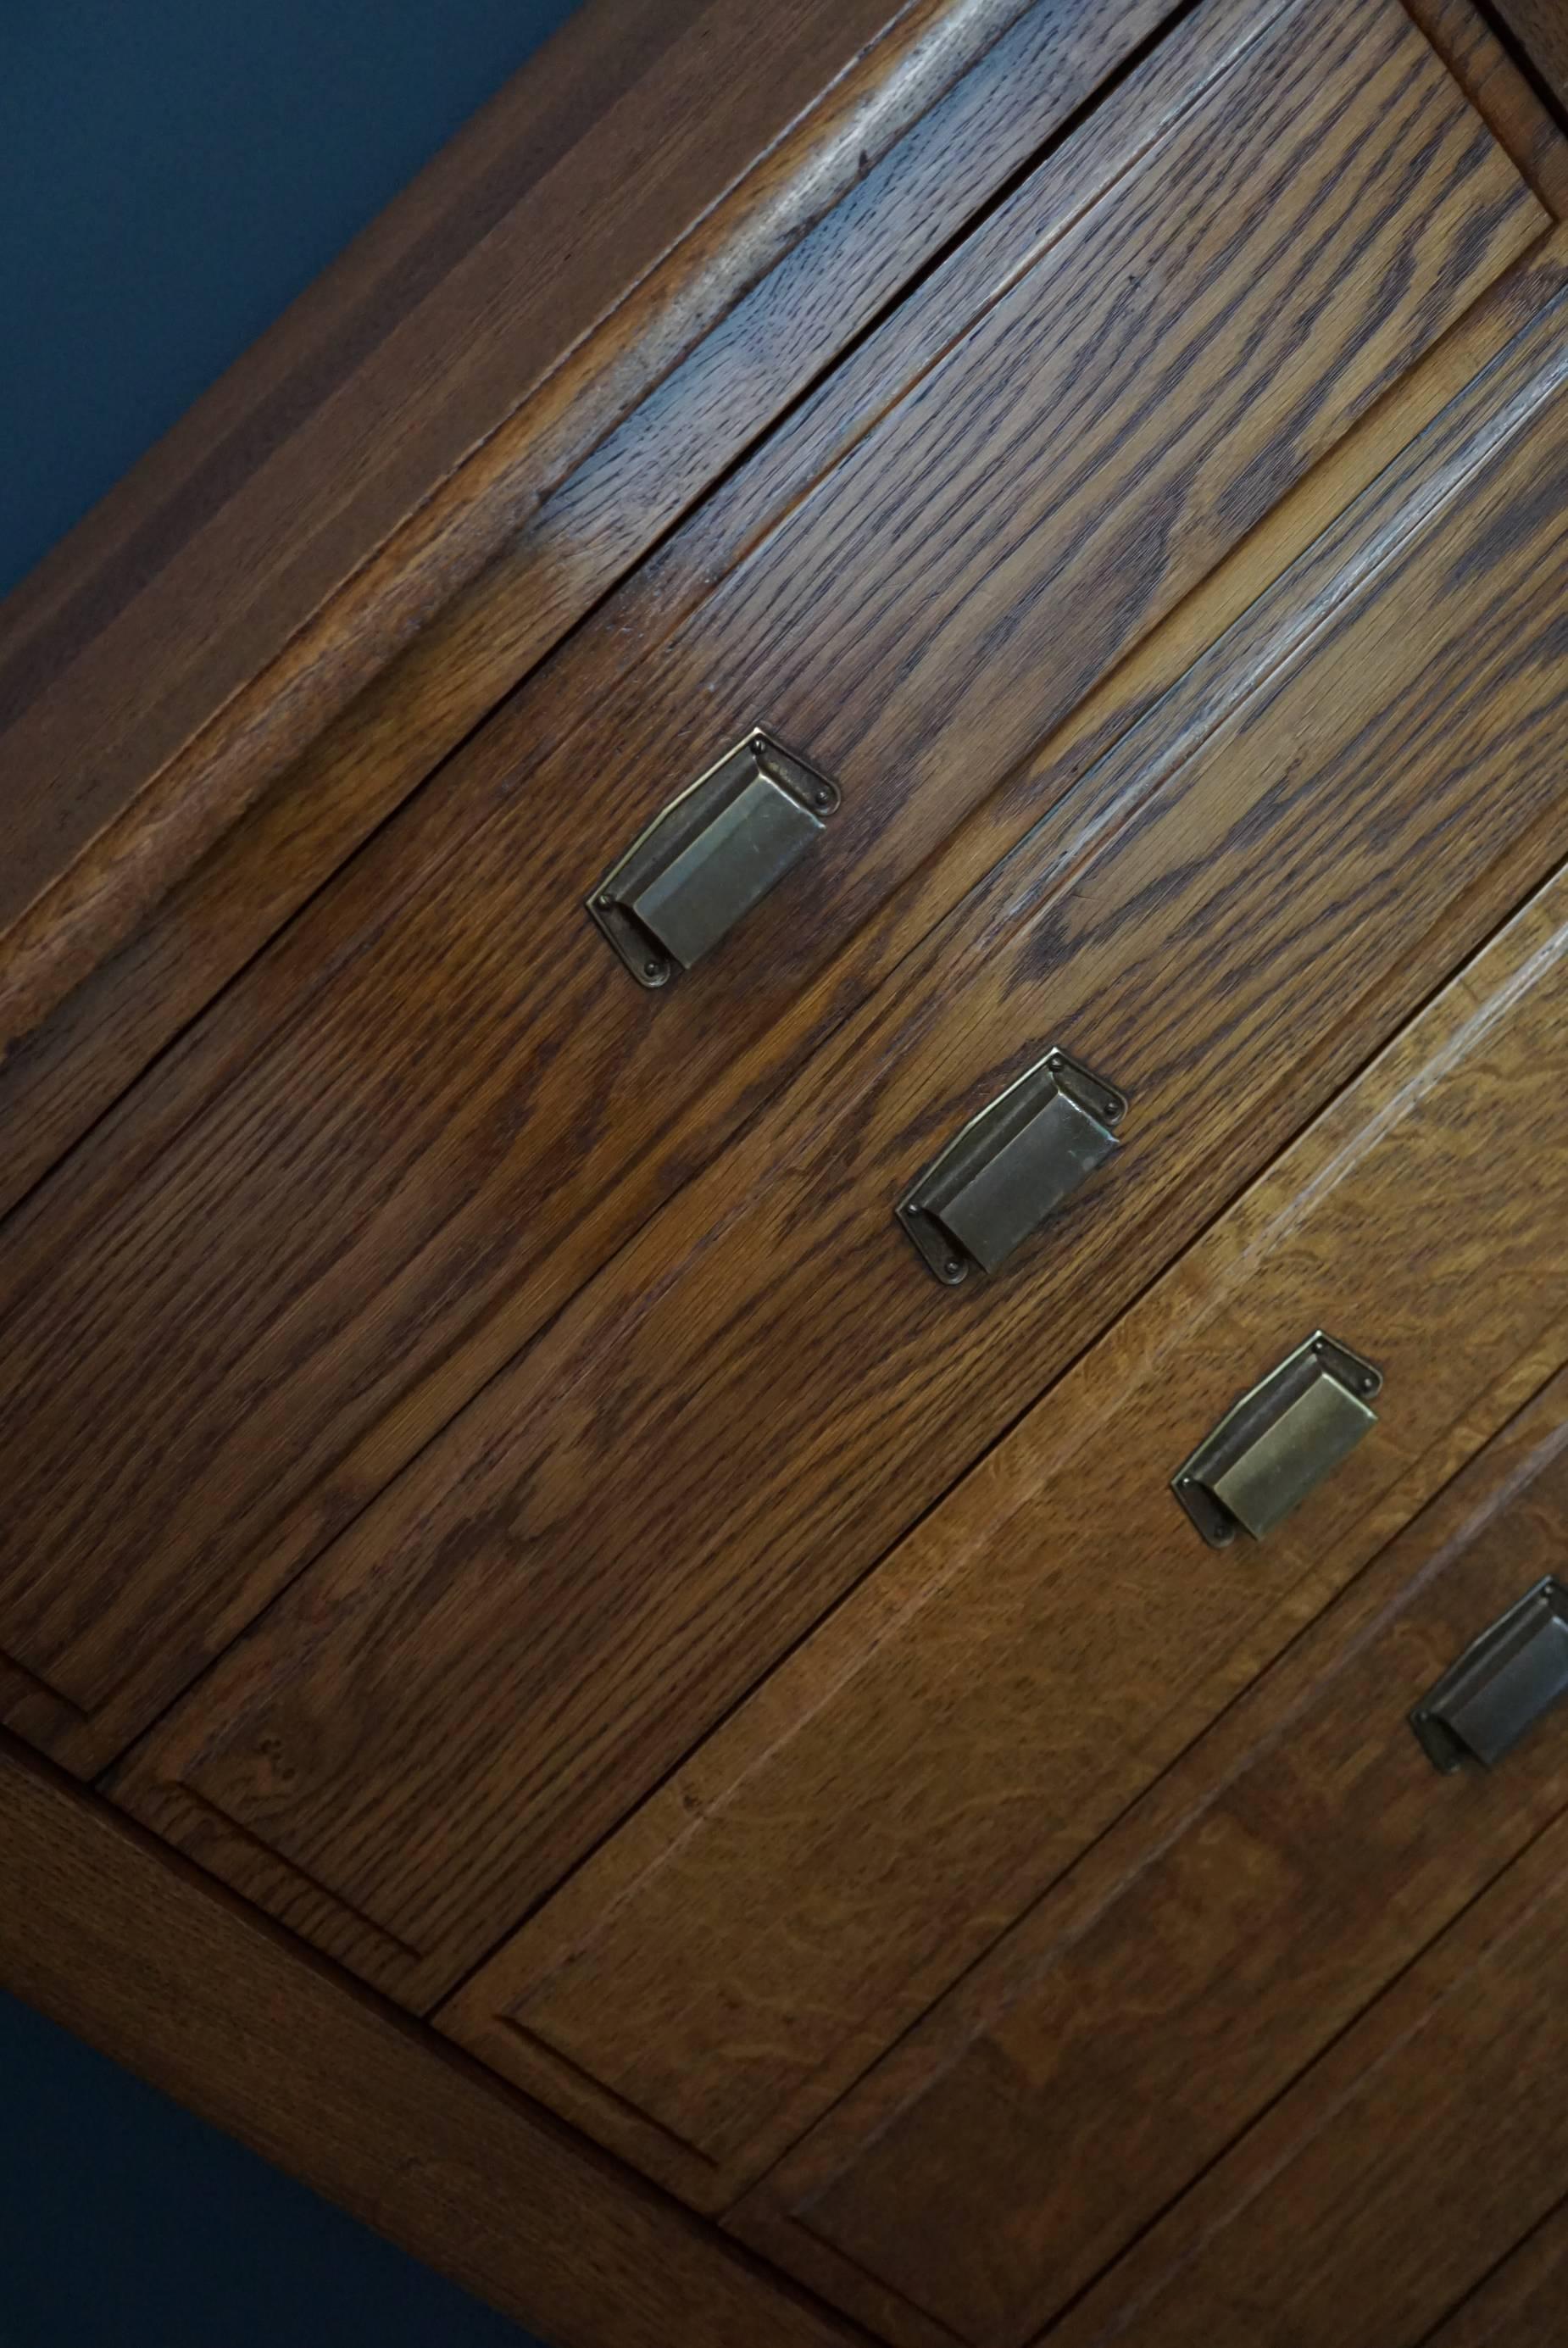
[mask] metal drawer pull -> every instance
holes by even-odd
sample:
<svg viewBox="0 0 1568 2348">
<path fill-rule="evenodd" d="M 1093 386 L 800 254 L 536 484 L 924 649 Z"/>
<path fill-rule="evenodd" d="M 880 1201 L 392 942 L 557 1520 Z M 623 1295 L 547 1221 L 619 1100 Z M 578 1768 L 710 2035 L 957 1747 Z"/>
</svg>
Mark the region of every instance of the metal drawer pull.
<svg viewBox="0 0 1568 2348">
<path fill-rule="evenodd" d="M 1568 1690 L 1568 1588 L 1552 1576 L 1539 1582 L 1475 1641 L 1409 1715 L 1410 1725 L 1436 1768 L 1448 1775 L 1468 1759 L 1489 1768 L 1503 1756 Z"/>
<path fill-rule="evenodd" d="M 688 968 L 720 941 L 816 841 L 841 800 L 832 781 L 759 726 L 667 805 L 610 870 L 586 901 L 588 911 L 634 977 L 649 990 L 665 985 L 676 968 Z"/>
<path fill-rule="evenodd" d="M 1382 1388 L 1382 1375 L 1373 1365 L 1321 1332 L 1316 1332 L 1230 1410 L 1174 1477 L 1171 1487 L 1207 1541 L 1215 1548 L 1228 1545 L 1241 1530 L 1261 1540 L 1284 1519 L 1355 1447 L 1377 1422 L 1370 1402 Z"/>
<path fill-rule="evenodd" d="M 1129 1107 L 1125 1096 L 1055 1047 L 962 1128 L 897 1204 L 897 1217 L 933 1273 L 946 1284 L 959 1285 L 974 1269 L 992 1272 L 1119 1146 L 1112 1129 Z"/>
</svg>

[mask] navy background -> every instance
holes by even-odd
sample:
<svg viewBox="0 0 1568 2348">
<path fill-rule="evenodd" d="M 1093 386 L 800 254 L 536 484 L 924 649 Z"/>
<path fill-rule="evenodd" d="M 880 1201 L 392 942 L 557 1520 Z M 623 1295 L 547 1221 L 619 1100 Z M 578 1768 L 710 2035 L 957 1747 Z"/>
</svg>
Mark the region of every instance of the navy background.
<svg viewBox="0 0 1568 2348">
<path fill-rule="evenodd" d="M 530 2348 L 529 2336 L 298 2184 L 12 1999 L 0 1999 L 0 2348 Z"/>
<path fill-rule="evenodd" d="M 267 325 L 567 15 L 573 0 L 0 0 L 0 594 L 4 594 Z"/>
<path fill-rule="evenodd" d="M 0 594 L 22 577 L 572 10 L 570 0 L 0 0 Z M 523 2333 L 14 2001 L 0 1997 L 0 2348 L 529 2348 Z"/>
</svg>

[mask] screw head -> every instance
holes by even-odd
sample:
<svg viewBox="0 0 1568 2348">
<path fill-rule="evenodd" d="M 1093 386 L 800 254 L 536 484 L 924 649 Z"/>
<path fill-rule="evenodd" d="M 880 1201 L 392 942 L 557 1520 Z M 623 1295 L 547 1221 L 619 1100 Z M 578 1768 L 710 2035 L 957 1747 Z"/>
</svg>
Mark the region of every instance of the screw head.
<svg viewBox="0 0 1568 2348">
<path fill-rule="evenodd" d="M 644 965 L 644 974 L 651 979 L 665 975 L 665 963 L 655 959 L 648 959 Z"/>
<path fill-rule="evenodd" d="M 824 809 L 830 808 L 834 804 L 834 794 L 828 787 L 820 787 L 814 792 L 815 802 L 818 807 Z"/>
<path fill-rule="evenodd" d="M 945 1274 L 950 1278 L 958 1278 L 963 1272 L 963 1264 L 956 1257 L 950 1257 L 945 1262 L 944 1268 Z"/>
</svg>

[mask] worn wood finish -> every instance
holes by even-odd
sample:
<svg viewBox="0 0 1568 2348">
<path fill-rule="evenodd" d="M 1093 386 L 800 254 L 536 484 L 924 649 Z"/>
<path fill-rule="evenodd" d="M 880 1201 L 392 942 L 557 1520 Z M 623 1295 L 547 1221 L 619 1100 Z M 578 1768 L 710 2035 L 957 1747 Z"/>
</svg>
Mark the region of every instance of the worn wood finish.
<svg viewBox="0 0 1568 2348">
<path fill-rule="evenodd" d="M 4 757 L 21 784 L 8 801 L 0 1036 L 23 1035 L 444 602 L 513 538 L 518 523 L 1020 11 L 1021 0 L 785 1 L 763 39 L 725 0 L 600 0 L 563 32 L 45 567 L 9 614 Z"/>
<path fill-rule="evenodd" d="M 1562 108 L 1568 109 L 1568 20 L 1559 0 L 1495 0 L 1499 13 L 1514 31 L 1530 60 Z"/>
<path fill-rule="evenodd" d="M 0 960 L 0 990 L 11 983 L 12 1049 L 0 1064 L 0 1207 L 11 1202 L 516 682 L 840 353 L 1154 27 L 1166 0 L 1038 0 L 876 161 L 881 145 L 990 32 L 1005 10 L 949 11 L 941 40 L 912 40 L 917 10 L 889 38 L 903 60 L 894 87 L 878 48 L 879 110 L 855 113 L 861 178 L 627 417 L 530 510 L 511 500 L 508 541 L 475 581 L 425 620 L 416 641 L 344 710 L 251 812 L 171 891 L 168 900 L 41 1025 L 42 996 L 21 1011 L 14 958 Z M 1537 178 L 1534 146 L 1517 93 L 1502 114 L 1491 103 L 1494 72 L 1476 77 L 1477 104 L 1550 209 L 1562 211 Z M 812 114 L 813 138 L 837 135 L 851 88 Z M 830 196 L 837 181 L 830 170 L 812 178 L 813 201 Z M 110 942 L 101 928 L 91 939 L 95 956 Z"/>
<path fill-rule="evenodd" d="M 573 2097 L 573 2112 L 643 2154 L 658 2128 L 687 2152 L 659 2173 L 727 2200 L 1083 1849 L 1236 1686 L 1367 1560 L 1379 1534 L 1449 1473 L 1452 1431 L 1568 1308 L 1568 1267 L 1553 1266 L 1552 1236 L 1568 1208 L 1568 1114 L 1533 1102 L 1541 1058 L 1568 1005 L 1568 882 L 1513 927 L 1022 1425 L 608 1849 L 471 1983 L 443 2019 L 501 2068 L 544 2082 L 564 2066 L 610 2091 Z M 1373 1355 L 1389 1379 L 1382 1424 L 1336 1478 L 1253 1557 L 1205 1549 L 1167 1490 L 1170 1475 L 1230 1401 L 1319 1324 Z M 931 2242 L 945 2280 L 884 2250 L 847 2182 L 848 2221 L 809 2220 L 865 2269 L 969 2339 L 1009 2340 L 990 2309 L 976 2318 L 974 2278 L 1004 2263 L 982 2225 L 985 2151 L 975 2151 L 969 2218 Z M 1415 1290 L 1389 1249 L 1414 1191 L 1434 1200 Z M 879 2167 L 889 2117 L 882 2110 L 862 2196 L 888 2230 Z M 1085 2157 L 1064 2124 L 1038 2139 L 1069 2178 Z M 1079 2246 L 1058 2239 L 1024 2275 L 1026 2288 Z M 934 2163 L 950 2157 L 954 2139 L 937 2127 L 913 2130 Z M 1527 1209 L 1508 1187 L 1541 1161 L 1539 1195 Z M 933 2219 L 911 2190 L 910 2230 Z"/>
<path fill-rule="evenodd" d="M 321 1538 L 356 1505 L 333 1463 L 526 1274 L 535 1324 L 592 1269 L 573 1234 L 590 1214 L 612 1245 L 691 1169 L 676 1115 L 696 1103 L 700 1159 L 783 1072 L 769 1032 L 833 951 L 1027 748 L 1390 378 L 1543 217 L 1394 0 L 1348 0 L 1331 13 L 1287 9 L 1070 228 L 1088 192 L 1069 147 L 975 263 L 985 314 L 658 652 L 550 753 L 461 856 L 377 887 L 368 938 L 336 943 L 341 973 L 104 1216 L 90 1251 L 68 1252 L 46 1218 L 20 1234 L 11 1262 L 23 1300 L 7 1356 L 21 1473 L 11 1497 L 26 1587 L 10 1586 L 3 1626 L 12 1659 L 77 1710 L 134 1727 L 282 1578 L 262 1539 L 290 1501 L 309 1496 Z M 643 819 L 758 713 L 842 779 L 847 803 L 815 861 L 764 905 L 719 962 L 653 999 L 629 983 L 580 911 L 581 891 Z M 1248 363 L 1212 384 L 1202 361 L 1221 331 L 1243 342 Z M 99 1468 L 90 1488 L 74 1472 L 90 1427 Z M 1130 306 L 1124 271 L 1149 283 Z"/>
<path fill-rule="evenodd" d="M 1088 2348 L 1114 2341 L 1133 2348 L 1251 2348 L 1280 2335 L 1281 2311 L 1288 2310 L 1288 2341 L 1345 2348 L 1413 2348 L 1556 2206 L 1568 2158 L 1568 2109 L 1561 2091 L 1568 2034 L 1562 1954 L 1568 1925 L 1568 1821 L 1559 1820 L 1305 2076 L 1295 2087 L 1051 2333 L 1052 2348 Z"/>
<path fill-rule="evenodd" d="M 779 2240 L 768 2214 L 780 2212 L 974 2343 L 1018 2344 L 1036 2336 L 1568 1803 L 1568 1723 L 1553 1718 L 1495 1775 L 1438 1778 L 1408 1730 L 1406 1715 L 1471 1640 L 1568 1554 L 1568 1375 L 1560 1375 L 1216 1731 L 1171 1774 L 1158 1821 L 1137 1813 L 1109 1838 L 1123 1878 L 1086 1924 L 1063 1929 L 1065 1900 L 1048 1900 L 861 2090 L 740 2217 L 743 2235 Z"/>
<path fill-rule="evenodd" d="M 110 1810 L 0 1738 L 0 1984 L 137 2074 L 561 2348 L 846 2348 L 864 2336 L 792 2291 L 497 2085 L 170 1859 Z"/>
<path fill-rule="evenodd" d="M 1563 341 L 1544 331 L 1456 422 L 1212 655 L 947 929 L 935 935 L 722 1165 L 691 1185 L 246 1640 L 129 1768 L 122 1796 L 215 1866 L 408 1997 L 430 1995 L 521 1913 L 1047 1384 L 1562 853 L 1563 682 L 1555 649 L 1568 583 L 1559 511 L 1568 486 Z M 1015 1272 L 954 1294 L 931 1281 L 892 1221 L 892 1201 L 937 1143 L 1054 1037 L 1130 1086 L 1136 1105 L 1119 1159 Z"/>
</svg>

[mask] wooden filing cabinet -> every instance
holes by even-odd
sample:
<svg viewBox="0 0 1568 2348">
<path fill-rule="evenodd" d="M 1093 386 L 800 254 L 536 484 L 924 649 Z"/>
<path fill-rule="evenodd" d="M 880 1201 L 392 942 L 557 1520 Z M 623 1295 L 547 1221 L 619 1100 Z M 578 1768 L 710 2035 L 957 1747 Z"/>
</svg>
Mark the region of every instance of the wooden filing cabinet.
<svg viewBox="0 0 1568 2348">
<path fill-rule="evenodd" d="M 1418 2348 L 1513 2257 L 1533 2292 L 1568 2189 L 1553 2070 L 1567 1794 L 1553 1575 L 1568 1581 L 1568 141 L 1538 66 L 1465 0 L 1207 0 L 1175 11 L 932 4 L 837 64 L 825 10 L 772 36 L 821 88 L 696 215 L 711 250 L 659 310 L 636 280 L 570 365 L 584 417 L 618 366 L 622 407 L 559 478 L 564 396 L 500 417 L 250 679 L 244 766 L 225 698 L 186 747 L 197 851 L 170 867 L 163 761 L 14 924 L 5 1384 L 0 1686 L 16 1803 L 84 1804 L 82 1828 L 274 1952 L 284 1980 L 413 2018 L 389 2040 L 583 2174 L 610 2232 L 653 2209 L 692 2265 L 686 2336 L 945 2343 L 1254 2341 Z M 384 2203 L 377 2219 L 562 2338 L 643 2339 L 606 2258 L 600 2302 L 502 2273 L 464 2187 L 432 2237 Z M 156 877 L 46 1000 L 37 974 L 109 840 Z M 727 12 L 710 5 L 649 69 L 667 108 Z M 286 664 L 331 625 L 345 683 L 318 710 Z M 436 546 L 453 567 L 399 639 L 364 581 L 415 602 Z M 1445 1719 L 1422 1746 L 1407 1717 L 1465 1656 Z M 590 71 L 568 46 L 521 77 L 520 100 Z M 501 445 L 542 469 L 532 505 L 499 486 Z"/>
</svg>

